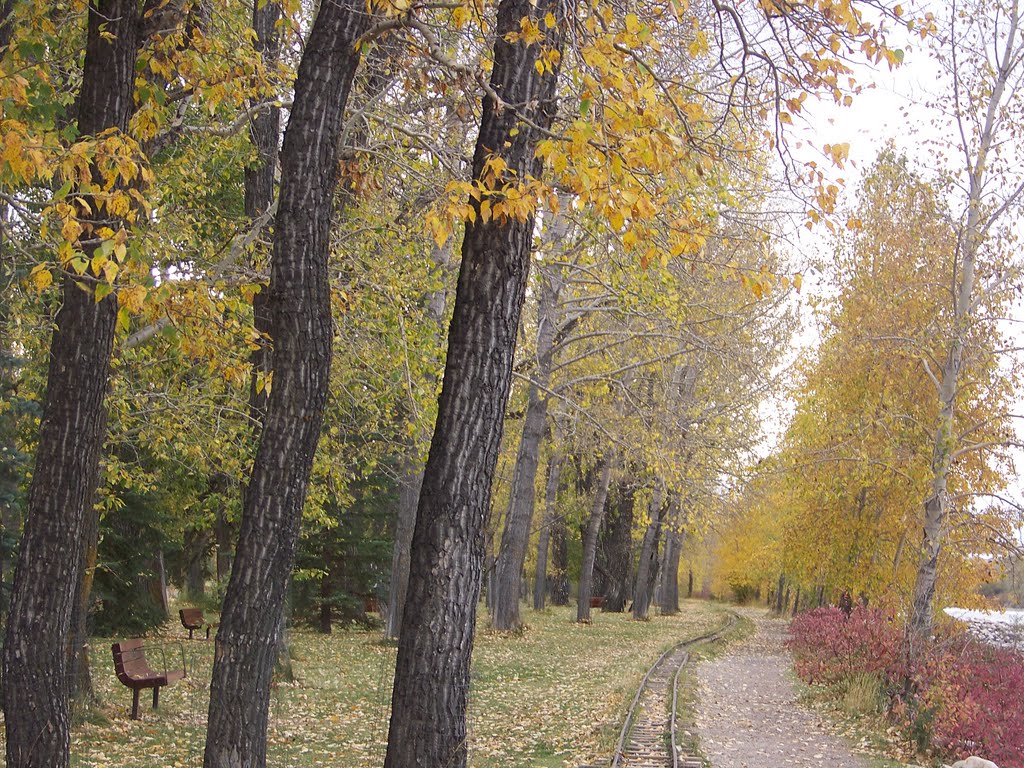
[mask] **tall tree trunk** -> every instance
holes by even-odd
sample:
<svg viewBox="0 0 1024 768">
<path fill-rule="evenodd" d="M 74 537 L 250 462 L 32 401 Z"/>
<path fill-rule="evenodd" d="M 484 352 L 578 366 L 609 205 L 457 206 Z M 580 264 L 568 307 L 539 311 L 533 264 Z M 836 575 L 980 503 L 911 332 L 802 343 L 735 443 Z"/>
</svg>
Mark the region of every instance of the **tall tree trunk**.
<svg viewBox="0 0 1024 768">
<path fill-rule="evenodd" d="M 160 608 L 162 620 L 169 617 L 169 602 L 167 592 L 167 581 L 163 550 L 158 550 L 150 561 L 151 574 L 147 580 L 147 586 L 152 604 Z"/>
<path fill-rule="evenodd" d="M 204 530 L 189 529 L 185 531 L 183 551 L 185 562 L 185 595 L 188 600 L 193 601 L 201 600 L 205 595 L 205 584 L 210 542 L 209 530 Z"/>
<path fill-rule="evenodd" d="M 516 338 L 526 288 L 534 225 L 533 217 L 484 216 L 478 200 L 471 198 L 476 217 L 467 223 L 437 422 L 425 471 L 416 522 L 403 631 L 400 636 L 385 768 L 435 767 L 463 768 L 467 759 L 465 718 L 470 678 L 469 674 L 485 546 L 486 521 L 510 383 Z M 498 6 L 490 88 L 507 106 L 500 106 L 489 93 L 484 99 L 480 130 L 473 161 L 473 181 L 488 190 L 542 176 L 543 167 L 534 150 L 554 117 L 557 68 L 538 67 L 543 46 L 514 38 L 526 17 L 545 35 L 544 48 L 560 54 L 565 21 L 560 0 L 502 0 Z M 487 169 L 489 159 L 500 157 L 509 170 L 495 178 Z M 556 23 L 549 27 L 544 20 L 550 13 Z"/>
<path fill-rule="evenodd" d="M 337 152 L 343 115 L 359 60 L 357 42 L 371 22 L 361 1 L 340 0 L 320 5 L 300 63 L 291 115 L 281 155 L 281 183 L 268 292 L 272 326 L 274 383 L 268 400 L 261 438 L 245 498 L 237 548 L 216 640 L 204 768 L 264 768 L 270 685 L 297 536 L 329 385 L 332 332 L 328 270 L 329 238 L 337 176 Z"/>
<path fill-rule="evenodd" d="M 560 516 L 557 511 L 557 495 L 561 474 L 562 454 L 558 451 L 553 451 L 549 459 L 545 498 L 545 521 L 539 533 L 537 551 L 533 603 L 534 610 L 540 611 L 544 609 L 548 583 L 547 562 L 552 528 Z"/>
<path fill-rule="evenodd" d="M 546 392 L 550 381 L 557 321 L 557 304 L 563 282 L 556 268 L 541 268 L 535 372 L 529 386 L 528 401 L 512 482 L 509 505 L 496 565 L 495 598 L 491 613 L 493 628 L 500 630 L 514 630 L 521 626 L 519 603 L 521 580 L 533 517 L 536 478 L 541 442 L 546 430 L 548 399 Z M 561 210 L 545 237 L 546 243 L 560 245 L 564 240 L 568 227 L 568 216 Z"/>
<path fill-rule="evenodd" d="M 602 593 L 605 597 L 603 612 L 623 612 L 633 589 L 632 567 L 633 560 L 632 533 L 634 520 L 635 490 L 631 477 L 619 483 L 612 497 L 601 539 L 601 549 L 598 566 L 603 564 L 604 589 Z"/>
<path fill-rule="evenodd" d="M 227 509 L 222 504 L 215 512 L 214 530 L 216 550 L 215 562 L 217 582 L 223 583 L 230 576 L 233 548 L 233 527 L 227 517 Z"/>
<path fill-rule="evenodd" d="M 600 473 L 582 543 L 582 558 L 577 603 L 577 623 L 587 623 L 591 621 L 590 603 L 599 532 L 604 515 L 611 478 L 613 459 L 609 456 L 600 460 Z"/>
<path fill-rule="evenodd" d="M 90 484 L 94 491 L 94 497 L 84 509 L 80 546 L 80 572 L 73 604 L 70 629 L 71 634 L 68 651 L 69 675 L 69 694 L 72 713 L 83 712 L 95 702 L 95 694 L 91 673 L 89 653 L 89 614 L 91 596 L 98 556 L 100 513 L 95 503 L 95 490 L 100 485 L 101 465 L 97 461 Z"/>
<path fill-rule="evenodd" d="M 328 573 L 321 577 L 319 593 L 320 604 L 319 607 L 319 629 L 322 634 L 332 634 L 332 616 L 331 593 L 331 583 L 330 574 Z"/>
<path fill-rule="evenodd" d="M 88 622 L 91 594 L 96 566 L 99 537 L 99 513 L 94 504 L 89 504 L 86 509 L 83 518 L 81 549 L 80 576 L 72 610 L 71 631 L 71 641 L 69 651 L 69 668 L 71 679 L 69 694 L 72 708 L 88 708 L 95 699 L 88 650 Z M 94 484 L 98 486 L 98 473 Z"/>
<path fill-rule="evenodd" d="M 647 620 L 653 591 L 657 579 L 658 563 L 658 548 L 663 516 L 667 508 L 664 498 L 663 488 L 659 482 L 652 496 L 649 508 L 650 521 L 645 532 L 638 561 L 633 604 L 633 619 L 640 620 Z"/>
<path fill-rule="evenodd" d="M 661 579 L 661 593 L 660 610 L 663 615 L 675 615 L 680 611 L 679 598 L 679 575 L 680 553 L 682 545 L 682 533 L 670 527 L 665 538 L 665 553 Z"/>
<path fill-rule="evenodd" d="M 568 531 L 564 516 L 558 515 L 551 523 L 551 601 L 554 606 L 568 606 L 571 590 L 568 575 L 569 560 L 568 555 Z"/>
<path fill-rule="evenodd" d="M 274 201 L 274 182 L 276 174 L 280 133 L 280 108 L 272 107 L 255 115 L 250 122 L 250 138 L 257 155 L 256 161 L 244 169 L 244 208 L 247 218 L 255 222 L 267 213 Z M 250 384 L 250 415 L 257 435 L 261 428 L 266 411 L 269 393 L 264 385 L 273 368 L 272 347 L 269 338 L 273 321 L 270 305 L 270 291 L 262 290 L 253 298 L 254 328 L 262 335 L 251 357 L 253 372 Z M 255 46 L 265 67 L 269 70 L 276 66 L 280 52 L 280 43 L 277 25 L 281 15 L 281 4 L 275 0 L 256 0 L 253 7 L 252 26 L 255 36 Z M 271 222 L 267 221 L 263 229 L 268 229 Z"/>
<path fill-rule="evenodd" d="M 69 762 L 69 706 L 67 676 L 67 645 L 73 601 L 81 578 L 81 559 L 68 553 L 79 553 L 85 511 L 92 498 L 105 431 L 104 398 L 107 390 L 118 303 L 113 294 L 96 303 L 91 290 L 82 290 L 74 271 L 64 271 L 62 289 L 63 303 L 57 315 L 51 343 L 47 391 L 3 651 L 3 706 L 5 714 L 7 765 L 11 768 L 64 768 Z M 88 5 L 86 49 L 79 100 L 78 132 L 88 137 L 110 129 L 125 132 L 130 114 L 140 33 L 138 0 L 98 0 Z M 94 204 L 90 214 L 81 211 L 81 222 L 118 229 L 123 226 Z M 97 245 L 82 244 L 88 260 Z"/>
<path fill-rule="evenodd" d="M 386 619 L 384 637 L 388 639 L 396 639 L 400 636 L 409 576 L 410 554 L 420 492 L 423 480 L 423 463 L 420 457 L 421 445 L 411 442 L 405 449 L 398 486 L 399 490 L 389 595 L 388 612 Z M 431 293 L 428 298 L 428 318 L 436 325 L 438 338 L 445 311 L 447 291 L 443 289 Z M 442 247 L 432 249 L 433 264 L 438 272 L 445 273 L 448 269 L 451 259 L 451 245 L 446 242 Z"/>
<path fill-rule="evenodd" d="M 416 511 L 423 479 L 423 469 L 415 447 L 409 445 L 403 457 L 398 486 L 398 510 L 397 510 L 389 596 L 388 614 L 385 626 L 384 637 L 390 639 L 396 639 L 400 636 L 409 576 L 410 560 L 410 553 L 415 525 Z"/>
<path fill-rule="evenodd" d="M 521 626 L 519 603 L 522 570 L 528 544 L 534 508 L 535 486 L 541 440 L 545 431 L 547 412 L 547 400 L 535 384 L 531 383 L 521 439 L 512 479 L 510 500 L 501 541 L 495 564 L 494 600 L 490 606 L 492 625 L 497 630 L 514 630 Z"/>
</svg>

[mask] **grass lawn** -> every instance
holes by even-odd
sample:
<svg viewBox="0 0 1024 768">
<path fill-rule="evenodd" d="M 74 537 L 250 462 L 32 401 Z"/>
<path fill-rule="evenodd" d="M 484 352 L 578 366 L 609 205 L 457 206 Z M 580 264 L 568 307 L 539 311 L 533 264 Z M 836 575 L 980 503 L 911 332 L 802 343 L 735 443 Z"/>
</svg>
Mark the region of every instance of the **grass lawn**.
<svg viewBox="0 0 1024 768">
<path fill-rule="evenodd" d="M 479 768 L 522 768 L 574 766 L 606 759 L 611 753 L 624 710 L 644 672 L 665 647 L 722 623 L 721 607 L 689 600 L 680 615 L 633 623 L 627 615 L 595 612 L 593 626 L 574 624 L 575 608 L 525 613 L 530 626 L 522 635 L 503 635 L 484 629 L 478 633 L 474 657 L 469 723 L 470 765 Z M 395 647 L 380 643 L 378 632 L 343 631 L 327 636 L 298 629 L 291 634 L 296 683 L 276 686 L 272 693 L 267 764 L 279 768 L 315 766 L 375 767 L 382 765 L 387 734 Z M 88 718 L 75 726 L 72 737 L 72 767 L 81 768 L 161 768 L 201 766 L 213 642 L 186 639 L 186 631 L 168 624 L 164 638 L 183 645 L 190 677 L 162 691 L 159 711 L 150 710 L 148 692 L 142 694 L 142 720 L 129 720 L 131 693 L 114 678 L 108 639 L 94 639 L 93 677 L 103 704 Z"/>
</svg>

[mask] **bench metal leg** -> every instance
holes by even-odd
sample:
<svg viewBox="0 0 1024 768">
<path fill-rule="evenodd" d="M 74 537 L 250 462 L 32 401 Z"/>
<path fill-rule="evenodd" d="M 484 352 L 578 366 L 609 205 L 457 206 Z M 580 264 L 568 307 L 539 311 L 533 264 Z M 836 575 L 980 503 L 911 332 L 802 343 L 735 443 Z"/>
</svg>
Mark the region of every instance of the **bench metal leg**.
<svg viewBox="0 0 1024 768">
<path fill-rule="evenodd" d="M 139 720 L 139 700 L 140 688 L 132 688 L 133 696 L 133 701 L 132 706 L 131 719 L 135 720 Z"/>
<path fill-rule="evenodd" d="M 153 691 L 153 700 L 152 707 L 155 711 L 158 707 L 159 695 L 160 686 L 154 686 Z"/>
</svg>

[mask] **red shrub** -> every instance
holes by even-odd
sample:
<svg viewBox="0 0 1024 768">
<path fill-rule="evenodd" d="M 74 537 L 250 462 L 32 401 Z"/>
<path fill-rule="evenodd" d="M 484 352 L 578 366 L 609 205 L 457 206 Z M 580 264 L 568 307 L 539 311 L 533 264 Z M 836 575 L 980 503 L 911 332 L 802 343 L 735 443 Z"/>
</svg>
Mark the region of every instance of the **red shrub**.
<svg viewBox="0 0 1024 768">
<path fill-rule="evenodd" d="M 1024 658 L 1016 652 L 989 647 L 977 642 L 962 640 L 951 647 L 933 650 L 917 673 L 918 711 L 926 712 L 932 745 L 951 757 L 965 757 L 972 754 L 982 755 L 1005 768 L 1024 768 Z"/>
<path fill-rule="evenodd" d="M 841 685 L 862 674 L 877 674 L 891 698 L 890 711 L 919 742 L 952 759 L 978 753 L 1005 768 L 1024 768 L 1024 658 L 1019 653 L 993 648 L 961 636 L 935 643 L 921 653 L 912 668 L 908 666 L 904 634 L 891 617 L 881 611 L 857 607 L 849 618 L 837 608 L 822 608 L 797 616 L 791 624 L 788 644 L 793 653 L 797 673 L 805 682 Z"/>
<path fill-rule="evenodd" d="M 839 684 L 861 673 L 874 673 L 884 680 L 897 676 L 901 655 L 902 632 L 882 610 L 857 607 L 848 618 L 839 608 L 818 608 L 799 615 L 791 622 L 788 644 L 793 652 L 797 674 L 808 683 Z"/>
</svg>

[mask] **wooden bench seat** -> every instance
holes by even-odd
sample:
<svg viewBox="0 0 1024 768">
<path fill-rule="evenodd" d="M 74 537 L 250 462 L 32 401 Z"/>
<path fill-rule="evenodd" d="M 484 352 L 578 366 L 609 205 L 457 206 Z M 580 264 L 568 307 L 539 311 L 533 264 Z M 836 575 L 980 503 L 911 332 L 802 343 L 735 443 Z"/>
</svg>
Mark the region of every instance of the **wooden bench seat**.
<svg viewBox="0 0 1024 768">
<path fill-rule="evenodd" d="M 139 719 L 139 694 L 142 689 L 153 688 L 153 710 L 158 708 L 160 688 L 178 681 L 186 676 L 183 651 L 181 668 L 168 669 L 163 648 L 158 649 L 163 657 L 162 671 L 153 671 L 146 657 L 147 648 L 142 639 L 129 639 L 111 645 L 115 669 L 118 680 L 133 691 L 133 698 L 131 718 L 135 720 Z"/>
<path fill-rule="evenodd" d="M 210 633 L 212 625 L 206 621 L 201 608 L 184 608 L 179 610 L 179 616 L 182 626 L 189 631 L 189 640 L 193 639 L 193 631 L 205 628 L 206 636 L 207 641 L 210 637 Z"/>
</svg>

